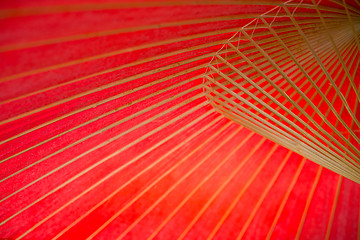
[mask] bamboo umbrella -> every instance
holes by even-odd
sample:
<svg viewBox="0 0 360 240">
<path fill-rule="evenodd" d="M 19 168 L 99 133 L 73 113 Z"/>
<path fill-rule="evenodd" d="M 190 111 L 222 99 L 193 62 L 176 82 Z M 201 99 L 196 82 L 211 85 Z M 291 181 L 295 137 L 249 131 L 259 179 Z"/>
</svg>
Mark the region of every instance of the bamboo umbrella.
<svg viewBox="0 0 360 240">
<path fill-rule="evenodd" d="M 359 21 L 360 5 L 357 0 L 287 1 L 216 1 L 145 1 L 43 0 L 31 1 L 15 0 L 0 3 L 0 179 L 0 238 L 7 239 L 281 239 L 358 239 L 360 235 L 359 142 Z"/>
</svg>

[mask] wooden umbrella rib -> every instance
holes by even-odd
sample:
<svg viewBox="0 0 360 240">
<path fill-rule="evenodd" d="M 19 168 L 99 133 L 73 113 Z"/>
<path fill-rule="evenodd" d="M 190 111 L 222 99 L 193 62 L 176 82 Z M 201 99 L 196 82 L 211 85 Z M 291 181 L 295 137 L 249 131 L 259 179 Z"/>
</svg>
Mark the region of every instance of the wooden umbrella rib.
<svg viewBox="0 0 360 240">
<path fill-rule="evenodd" d="M 283 197 L 282 198 L 280 205 L 277 210 L 273 220 L 266 237 L 266 240 L 270 240 L 274 230 L 276 226 L 282 212 L 285 207 L 286 204 L 294 187 L 298 180 L 300 174 L 303 169 L 305 162 L 305 160 L 307 159 L 303 158 L 300 163 L 299 167 L 297 168 L 293 178 L 292 179 Z"/>
<path fill-rule="evenodd" d="M 81 154 L 71 159 L 56 169 L 44 175 L 40 178 L 20 189 L 19 189 L 6 197 L 0 200 L 2 202 L 40 180 L 64 167 L 86 155 L 106 145 L 148 123 L 153 121 L 162 116 L 177 109 L 202 96 L 203 96 L 203 92 L 196 95 L 150 118 L 146 119 L 146 120 L 119 134 L 103 142 Z M 161 102 L 153 105 L 116 122 L 105 127 L 95 132 L 60 149 L 33 163 L 3 179 L 0 181 L 4 181 L 27 169 L 36 165 L 74 146 L 85 141 L 90 138 L 95 136 L 106 130 L 108 130 L 119 125 L 120 124 L 131 119 L 136 116 L 142 114 L 175 98 L 180 97 L 186 93 L 181 92 L 180 94 L 174 95 L 174 98 L 164 100 Z M 178 119 L 173 119 L 168 122 L 155 129 L 159 131 Z M 206 105 L 206 102 L 203 102 L 192 109 L 198 109 L 201 107 Z M 135 141 L 130 144 L 133 144 L 141 140 L 143 138 L 140 138 Z M 195 89 L 191 89 L 190 91 Z"/>
<path fill-rule="evenodd" d="M 300 239 L 301 234 L 306 217 L 315 192 L 315 190 L 317 186 L 322 173 L 323 168 L 322 166 L 318 166 L 318 169 L 316 173 L 315 179 L 312 184 L 308 197 L 307 196 L 305 207 L 303 211 L 299 225 L 297 231 L 295 239 Z"/>
<path fill-rule="evenodd" d="M 330 237 L 330 233 L 332 226 L 334 218 L 337 205 L 340 193 L 341 187 L 343 181 L 343 177 L 341 176 L 338 177 L 338 178 L 335 195 L 333 201 L 331 208 L 330 216 L 328 222 L 326 230 L 325 240 L 328 240 Z"/>
<path fill-rule="evenodd" d="M 186 228 L 181 234 L 178 238 L 178 240 L 184 239 L 186 235 L 190 230 L 196 223 L 208 208 L 209 206 L 224 189 L 239 172 L 243 167 L 248 160 L 250 159 L 266 140 L 265 138 L 262 138 L 252 149 L 251 151 L 235 169 L 231 173 L 230 172 L 228 177 L 221 185 L 217 190 L 198 212 L 197 214 Z M 279 145 L 278 144 L 274 144 L 274 145 L 267 154 L 262 162 L 258 165 L 256 169 L 249 179 L 247 179 L 247 181 L 244 187 L 242 188 L 241 192 L 245 193 L 247 189 L 248 189 L 250 185 L 256 178 L 275 151 L 278 147 Z"/>
<path fill-rule="evenodd" d="M 187 139 L 174 147 L 175 148 L 170 149 L 154 162 L 151 163 L 148 167 L 143 170 L 139 172 L 133 177 L 114 191 L 101 201 L 94 206 L 72 223 L 56 235 L 53 239 L 56 239 L 62 235 L 77 223 L 83 219 L 87 216 L 97 208 L 113 197 L 119 192 L 127 186 L 133 181 L 151 169 L 162 161 L 168 156 L 176 151 L 182 147 L 200 134 L 207 130 L 217 122 L 224 118 L 220 116 L 211 122 L 204 126 L 193 134 L 186 138 Z M 115 169 L 99 181 L 92 185 L 63 205 L 55 211 L 23 233 L 19 238 L 20 239 L 25 236 L 45 222 L 57 214 L 68 206 L 76 201 L 92 190 L 97 187 L 108 179 L 124 169 L 124 165 L 121 165 L 119 168 Z M 165 141 L 177 135 L 175 134 L 181 134 L 183 131 L 197 123 L 206 117 L 214 111 L 208 111 L 184 127 L 167 137 L 159 143 L 143 152 L 128 162 L 134 163 L 144 156 L 155 149 L 159 146 Z M 229 122 L 205 141 L 199 147 L 195 149 L 189 154 L 180 160 L 175 164 L 164 174 L 159 177 L 152 182 L 147 189 L 154 185 L 162 179 L 169 172 L 177 167 L 183 162 L 185 161 L 193 154 L 206 144 L 212 140 L 233 123 Z M 143 194 L 139 194 L 136 198 L 139 199 Z"/>
<path fill-rule="evenodd" d="M 241 240 L 245 234 L 247 230 L 258 211 L 265 198 L 270 191 L 273 187 L 276 181 L 283 170 L 285 166 L 288 162 L 292 153 L 290 150 L 289 150 L 276 171 L 270 180 L 266 188 L 261 195 L 259 199 L 256 203 L 251 213 L 250 214 L 241 230 L 236 239 Z M 236 198 L 236 202 L 240 201 Z M 235 198 L 234 201 L 235 203 Z"/>
<path fill-rule="evenodd" d="M 117 150 L 111 154 L 100 160 L 86 169 L 77 174 L 42 196 L 30 204 L 24 207 L 16 213 L 5 219 L 0 223 L 0 226 L 3 225 L 9 221 L 23 212 L 36 204 L 40 201 L 56 191 L 72 182 L 76 179 L 95 168 L 99 165 L 120 153 L 150 136 L 164 128 L 172 124 L 180 119 L 206 105 L 206 103 L 202 103 L 188 110 L 184 113 L 177 117 L 172 119 L 158 127 L 145 134 L 141 137 L 133 141 Z M 45 174 L 41 177 L 35 180 L 2 199 L 1 198 L 0 203 L 29 187 L 37 182 L 54 173 L 58 171 L 71 163 L 101 147 L 106 145 L 111 142 L 119 138 L 126 133 L 134 130 L 134 127 L 117 136 L 116 136 L 92 148 L 70 160 L 53 170 Z M 180 107 L 178 104 L 177 106 L 170 108 L 165 112 L 162 112 L 160 115 L 164 115 L 168 112 L 172 111 Z M 182 103 L 185 104 L 197 98 L 197 95 L 192 99 L 188 99 Z M 152 121 L 160 116 L 158 114 L 155 119 L 154 116 L 146 121 Z M 145 125 L 145 122 L 140 123 Z M 136 127 L 140 126 L 135 126 Z"/>
<path fill-rule="evenodd" d="M 195 165 L 180 178 L 161 196 L 148 208 L 134 221 L 132 223 L 123 233 L 130 230 L 132 228 L 139 222 L 151 211 L 169 194 L 183 181 L 200 167 L 217 151 L 234 137 L 238 133 L 240 128 L 227 136 L 223 141 L 208 153 Z M 131 201 L 114 214 L 104 223 L 91 234 L 87 239 L 91 239 L 94 237 L 102 230 L 107 226 L 115 219 L 126 209 L 134 203 Z M 239 144 L 234 150 L 226 154 L 226 155 L 217 167 L 221 166 L 220 164 L 225 164 L 232 155 L 244 144 L 246 139 L 247 140 L 255 133 L 249 133 Z M 215 173 L 216 169 L 212 171 Z M 121 237 L 126 234 L 122 234 Z M 189 195 L 186 196 L 189 197 Z M 202 178 L 205 179 L 207 178 Z"/>
</svg>

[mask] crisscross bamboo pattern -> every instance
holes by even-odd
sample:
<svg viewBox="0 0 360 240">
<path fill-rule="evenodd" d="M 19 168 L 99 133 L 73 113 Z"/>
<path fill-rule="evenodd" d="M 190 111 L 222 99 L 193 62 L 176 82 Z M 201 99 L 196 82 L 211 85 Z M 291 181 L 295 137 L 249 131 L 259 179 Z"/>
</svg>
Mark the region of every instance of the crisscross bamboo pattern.
<svg viewBox="0 0 360 240">
<path fill-rule="evenodd" d="M 205 91 L 209 100 L 214 107 L 229 118 L 270 139 L 348 178 L 360 183 L 360 113 L 359 108 L 360 92 L 359 56 L 360 52 L 359 37 L 360 22 L 359 11 L 344 3 L 336 2 L 339 8 L 330 10 L 320 6 L 318 2 L 311 0 L 311 2 L 300 1 L 295 3 L 290 1 L 280 5 L 254 19 L 231 37 L 215 55 L 208 68 L 205 78 Z"/>
</svg>

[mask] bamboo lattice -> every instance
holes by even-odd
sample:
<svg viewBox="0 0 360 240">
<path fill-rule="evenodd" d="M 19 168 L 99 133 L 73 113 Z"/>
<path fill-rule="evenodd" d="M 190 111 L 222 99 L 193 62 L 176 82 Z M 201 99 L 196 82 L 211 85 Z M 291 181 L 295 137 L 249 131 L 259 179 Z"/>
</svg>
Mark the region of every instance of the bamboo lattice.
<svg viewBox="0 0 360 240">
<path fill-rule="evenodd" d="M 227 117 L 264 136 L 304 156 L 317 163 L 354 181 L 360 183 L 360 113 L 359 109 L 360 93 L 359 57 L 360 53 L 359 36 L 360 23 L 359 10 L 344 2 L 332 1 L 337 6 L 336 10 L 327 8 L 312 0 L 298 2 L 288 1 L 257 17 L 234 34 L 215 55 L 210 63 L 204 78 L 204 90 L 210 102 L 216 109 Z"/>
</svg>

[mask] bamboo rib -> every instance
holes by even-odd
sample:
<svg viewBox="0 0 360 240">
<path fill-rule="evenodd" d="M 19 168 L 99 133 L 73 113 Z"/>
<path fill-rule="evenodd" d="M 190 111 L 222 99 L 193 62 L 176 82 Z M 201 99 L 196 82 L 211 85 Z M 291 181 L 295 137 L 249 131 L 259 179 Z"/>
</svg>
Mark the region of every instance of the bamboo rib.
<svg viewBox="0 0 360 240">
<path fill-rule="evenodd" d="M 278 178 L 284 167 L 287 163 L 292 153 L 293 152 L 289 151 L 279 166 L 279 167 L 272 178 L 270 180 L 265 190 L 261 195 L 261 196 L 258 201 L 257 201 L 253 210 L 250 215 L 250 216 L 246 221 L 241 231 L 236 239 L 238 240 L 242 239 L 245 233 L 251 222 L 255 216 L 257 212 L 264 200 L 266 196 L 273 186 L 275 182 Z M 236 200 L 239 201 L 240 199 L 239 200 L 238 196 Z M 227 213 L 231 211 L 232 210 L 228 210 Z M 235 205 L 236 204 L 232 205 L 235 206 Z"/>
<path fill-rule="evenodd" d="M 0 203 L 35 183 L 40 180 L 66 166 L 84 156 L 102 147 L 115 140 L 156 119 L 190 102 L 195 99 L 200 97 L 204 93 L 199 93 L 193 97 L 186 100 L 182 102 L 177 105 L 170 108 L 142 122 L 114 137 L 108 140 L 81 154 L 70 160 L 56 169 L 44 175 L 40 178 L 21 188 L 9 195 L 0 200 Z M 142 114 L 173 99 L 173 98 L 167 99 L 161 102 L 136 113 L 127 117 L 93 133 L 51 154 L 39 160 L 34 163 L 29 165 L 15 173 L 14 173 L 2 180 L 4 181 L 23 171 L 60 153 L 64 151 L 69 148 L 73 147 L 82 142 L 104 131 L 112 128 L 118 125 L 123 122 L 127 121 L 138 115 Z M 159 131 L 179 119 L 175 118 L 155 130 Z M 127 148 L 131 145 L 133 145 L 145 138 L 149 134 L 147 134 L 133 142 L 131 142 L 129 146 L 126 146 L 120 149 Z M 205 105 L 206 104 L 202 103 L 187 112 L 191 112 L 196 110 Z M 175 95 L 174 94 L 174 99 L 184 95 L 184 91 L 180 94 Z M 193 91 L 199 87 L 196 87 L 188 91 L 189 92 Z M 157 131 L 153 130 L 151 133 L 155 133 Z M 101 164 L 100 160 L 97 164 Z"/>
<path fill-rule="evenodd" d="M 180 148 L 197 136 L 209 128 L 215 123 L 222 119 L 219 117 L 213 121 L 202 128 L 189 137 L 183 142 L 167 152 L 154 162 L 145 169 L 137 174 L 132 178 L 122 185 L 112 193 L 105 198 L 92 208 L 88 210 L 85 214 L 80 217 L 71 224 L 67 226 L 64 230 L 57 234 L 53 239 L 57 239 L 59 237 L 69 229 L 88 215 L 98 207 L 100 206 L 110 199 L 121 190 L 127 186 L 133 181 L 138 178 L 145 173 L 158 164 L 162 161 L 166 159 L 166 157 L 173 153 Z M 28 230 L 21 236 L 18 238 L 20 239 L 32 231 L 53 216 L 58 213 L 63 209 L 80 198 L 87 193 L 95 188 L 108 179 L 112 176 L 124 169 L 124 166 L 121 166 L 110 173 L 105 177 L 88 188 L 80 194 L 73 198 L 68 202 L 61 207 Z M 167 174 L 176 168 L 185 161 L 198 150 L 219 135 L 223 131 L 230 126 L 231 122 L 230 122 L 224 126 L 217 132 L 204 142 L 197 148 L 192 151 L 189 155 L 180 160 L 175 164 L 167 171 L 152 182 L 146 189 L 147 190 L 163 179 Z M 129 162 L 133 163 L 153 150 L 156 146 L 152 147 L 154 148 L 148 149 L 131 160 Z M 205 114 L 201 116 L 192 123 L 185 126 L 188 127 L 200 121 L 207 116 L 213 112 L 211 110 Z M 133 201 L 142 197 L 142 195 L 146 192 L 145 190 L 136 196 Z M 179 134 L 187 128 L 183 128 L 179 131 L 175 133 Z M 172 137 L 176 134 L 174 134 L 170 137 Z"/>
<path fill-rule="evenodd" d="M 360 128 L 360 123 L 355 115 L 359 100 L 359 93 L 355 84 L 355 76 L 350 73 L 355 61 L 351 56 L 359 51 L 358 37 L 349 11 L 355 10 L 339 3 L 344 9 L 343 15 L 348 17 L 347 25 L 350 31 L 342 24 L 336 24 L 337 18 L 325 18 L 319 6 L 312 0 L 313 6 L 320 20 L 313 25 L 314 32 L 303 33 L 303 24 L 297 18 L 295 13 L 305 6 L 298 3 L 292 13 L 288 7 L 294 6 L 288 2 L 276 7 L 252 21 L 231 38 L 222 48 L 232 49 L 240 58 L 256 71 L 258 75 L 252 76 L 243 73 L 235 63 L 220 51 L 214 55 L 205 76 L 205 90 L 207 97 L 214 107 L 231 119 L 240 122 L 245 119 L 247 125 L 250 124 L 252 130 L 257 129 L 260 135 L 277 135 L 272 137 L 287 141 L 292 140 L 292 150 L 299 152 L 307 151 L 312 157 L 310 159 L 324 166 L 360 183 L 360 150 L 353 144 L 352 140 L 360 143 L 359 135 L 355 132 Z M 259 32 L 266 38 L 270 35 L 274 38 L 278 45 L 282 47 L 285 55 L 297 69 L 290 75 L 285 66 L 277 60 L 270 48 L 265 48 L 258 41 Z M 286 83 L 286 90 L 293 90 L 290 98 L 274 79 L 264 72 L 262 67 L 247 57 L 252 55 L 245 51 L 249 45 L 253 48 L 253 54 L 260 54 L 260 59 L 267 60 L 275 71 Z M 299 51 L 295 52 L 290 43 L 285 41 L 282 33 L 278 32 L 281 28 L 277 23 L 277 18 L 289 19 L 301 40 L 298 45 Z M 351 109 L 347 99 L 351 91 L 356 93 L 355 109 Z M 240 80 L 243 80 L 257 90 L 256 94 L 251 93 Z M 344 108 L 351 117 L 351 124 L 342 119 Z M 238 35 L 246 44 L 236 46 L 232 43 Z M 299 59 L 306 54 L 311 54 L 311 60 L 305 63 Z M 305 106 L 301 107 L 298 102 L 293 100 L 293 96 L 299 96 L 298 100 L 305 100 Z M 229 68 L 230 72 L 218 68 L 218 60 Z M 303 86 L 298 86 L 295 79 L 291 77 L 296 75 L 303 81 Z M 338 97 L 342 103 L 339 110 L 335 109 L 334 104 Z M 313 72 L 306 69 L 307 64 L 319 67 Z M 261 85 L 263 81 L 258 79 L 259 74 L 271 87 Z M 331 35 L 329 26 L 333 24 L 336 35 Z M 341 92 L 346 81 L 350 83 L 346 90 Z M 330 98 L 328 95 L 331 90 L 335 90 L 336 94 Z M 323 106 L 323 102 L 327 108 L 324 113 L 318 106 Z M 311 97 L 306 96 L 308 91 L 315 89 Z M 305 83 L 311 84 L 305 92 L 303 88 Z M 278 93 L 276 97 L 269 93 L 269 89 Z M 314 97 L 321 97 L 320 102 L 314 103 Z M 335 115 L 336 119 L 328 119 L 331 113 Z M 340 124 L 347 132 L 338 130 Z M 323 121 L 315 120 L 315 115 L 319 116 Z M 284 106 L 291 102 L 291 109 Z M 294 114 L 293 109 L 299 110 L 299 114 Z M 280 95 L 286 100 L 278 101 Z M 330 85 L 323 91 L 326 82 Z M 238 78 L 229 77 L 236 73 Z M 279 109 L 283 109 L 286 113 L 280 113 Z M 289 115 L 295 120 L 287 120 Z M 358 60 L 355 69 L 360 65 Z M 311 116 L 306 110 L 312 111 Z M 276 16 L 270 13 L 276 11 Z M 325 129 L 330 128 L 332 133 Z M 305 122 L 301 116 L 306 117 Z M 331 58 L 325 56 L 331 54 Z"/>
<path fill-rule="evenodd" d="M 343 177 L 341 176 L 339 176 L 337 185 L 334 200 L 332 206 L 330 215 L 327 227 L 326 235 L 325 236 L 325 240 L 328 240 L 330 236 L 330 232 L 332 227 L 334 217 L 337 204 L 339 196 L 342 183 L 343 179 Z"/>
<path fill-rule="evenodd" d="M 222 143 L 224 144 L 219 145 L 215 148 L 210 151 L 207 155 L 202 158 L 200 162 L 193 166 L 192 169 L 183 176 L 174 184 L 159 198 L 147 210 L 141 214 L 141 216 L 134 221 L 127 229 L 131 228 L 134 226 L 156 206 L 181 182 L 187 178 L 192 173 L 198 168 L 206 162 L 210 156 L 218 150 L 225 144 L 232 139 L 232 137 L 239 131 L 235 131 L 235 132 L 231 134 Z M 92 233 L 87 239 L 91 239 L 99 233 L 103 229 L 109 224 L 117 217 L 127 208 L 131 205 L 133 201 L 125 206 L 116 213 L 101 226 Z M 229 153 L 227 155 L 211 172 L 209 176 L 213 175 L 222 165 L 226 163 L 229 159 L 244 143 L 246 142 L 242 140 L 240 144 L 233 150 Z M 250 133 L 244 139 L 248 140 L 254 133 Z M 206 181 L 207 177 L 205 177 L 203 181 L 204 182 Z M 201 183 L 197 186 L 200 186 L 204 183 Z M 195 192 L 194 188 L 192 192 Z"/>
<path fill-rule="evenodd" d="M 323 168 L 322 166 L 319 166 L 317 171 L 315 179 L 312 184 L 311 189 L 307 198 L 305 208 L 302 214 L 302 215 L 299 226 L 298 225 L 297 233 L 295 239 L 300 239 L 300 237 L 303 227 L 306 217 L 307 213 L 311 203 L 314 193 L 320 178 Z"/>
<path fill-rule="evenodd" d="M 231 181 L 242 168 L 244 165 L 251 157 L 258 148 L 263 144 L 266 139 L 264 137 L 262 140 L 257 143 L 249 154 L 245 157 L 244 162 L 243 162 L 236 167 L 233 172 L 230 173 L 228 178 L 223 183 L 206 203 L 203 207 L 193 219 L 190 223 L 178 238 L 179 240 L 184 239 L 186 235 L 195 224 L 204 212 L 220 193 Z M 278 144 L 275 144 L 265 157 L 263 161 L 257 167 L 254 173 L 250 179 L 249 178 L 243 189 L 244 192 L 256 178 L 258 174 L 259 174 L 274 152 L 278 147 Z"/>
<path fill-rule="evenodd" d="M 272 234 L 283 210 L 288 199 L 295 185 L 298 180 L 300 174 L 304 166 L 305 162 L 305 158 L 303 158 L 300 164 L 300 165 L 295 173 L 293 178 L 290 183 L 288 188 L 282 199 L 281 203 L 277 210 L 276 215 L 275 215 L 272 223 L 267 234 L 266 239 L 267 240 L 271 239 Z"/>
<path fill-rule="evenodd" d="M 36 74 L 71 66 L 82 63 L 112 56 L 130 52 L 163 45 L 189 40 L 195 39 L 197 38 L 211 36 L 226 33 L 238 31 L 238 27 L 235 28 L 225 29 L 208 32 L 203 33 L 199 33 L 173 39 L 165 40 L 152 43 L 142 44 L 142 45 L 130 47 L 114 51 L 93 56 L 74 60 L 41 68 L 28 71 L 8 76 L 0 78 L 0 83 L 5 82 L 19 78 L 25 77 Z M 312 24 L 321 21 L 316 19 L 310 20 L 305 19 L 297 21 L 301 24 Z M 275 25 L 280 26 L 288 25 L 288 22 L 282 22 Z M 346 19 L 345 15 L 342 19 Z M 342 18 L 338 18 L 337 17 L 338 21 Z M 295 26 L 291 26 L 292 28 Z"/>
<path fill-rule="evenodd" d="M 151 186 L 155 185 L 158 182 L 165 177 L 168 173 L 172 171 L 176 168 L 182 163 L 184 162 L 198 151 L 208 143 L 212 141 L 214 139 L 221 133 L 227 129 L 231 124 L 230 122 L 229 122 L 213 135 L 205 141 L 198 147 L 193 150 L 187 155 L 176 163 L 172 167 L 153 182 L 152 182 Z M 105 203 L 107 200 L 111 199 L 112 196 L 116 194 L 122 189 L 125 184 L 119 188 L 96 205 L 85 213 L 85 214 L 80 217 L 73 222 L 73 223 L 69 225 L 62 231 L 55 236 L 54 239 L 56 239 L 62 235 L 69 229 L 79 222 L 93 211 L 98 207 Z M 160 162 L 164 159 L 170 154 L 174 152 L 181 147 L 182 143 L 181 145 L 177 145 L 175 149 L 170 151 L 162 156 L 159 160 Z M 202 128 L 201 131 L 196 132 L 196 135 L 212 126 L 212 124 L 218 121 L 222 118 L 218 118 L 214 120 L 214 121 L 207 125 Z M 195 137 L 195 135 L 189 136 L 189 140 Z M 136 177 L 140 176 L 144 172 L 140 172 Z M 141 194 L 140 194 L 135 197 L 139 198 L 143 195 Z M 132 181 L 132 179 L 128 181 Z M 149 168 L 145 169 L 148 170 Z"/>
</svg>

